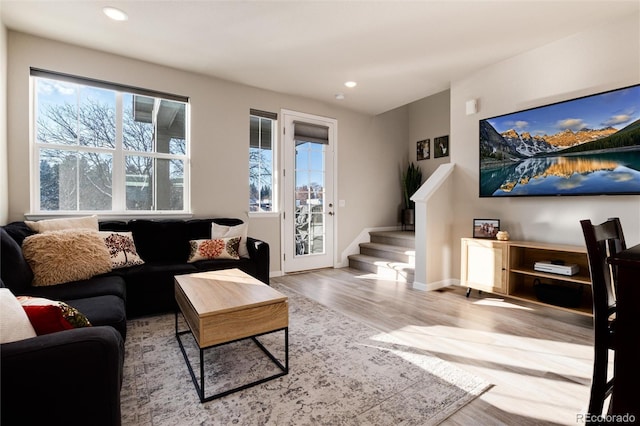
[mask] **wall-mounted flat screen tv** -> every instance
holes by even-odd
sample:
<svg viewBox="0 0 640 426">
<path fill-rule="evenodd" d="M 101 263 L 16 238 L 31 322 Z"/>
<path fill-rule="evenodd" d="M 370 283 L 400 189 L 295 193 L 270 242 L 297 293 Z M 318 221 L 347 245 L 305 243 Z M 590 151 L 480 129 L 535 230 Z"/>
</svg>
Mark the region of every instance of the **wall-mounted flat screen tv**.
<svg viewBox="0 0 640 426">
<path fill-rule="evenodd" d="M 640 194 L 640 84 L 628 87 L 485 119 L 479 121 L 480 166 L 479 191 L 480 197 L 582 195 L 619 195 Z"/>
</svg>

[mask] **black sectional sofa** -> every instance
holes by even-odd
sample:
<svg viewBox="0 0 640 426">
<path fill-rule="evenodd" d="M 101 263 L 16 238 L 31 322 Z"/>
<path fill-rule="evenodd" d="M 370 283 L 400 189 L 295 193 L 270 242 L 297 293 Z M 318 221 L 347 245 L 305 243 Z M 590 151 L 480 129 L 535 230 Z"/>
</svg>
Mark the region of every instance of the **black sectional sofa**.
<svg viewBox="0 0 640 426">
<path fill-rule="evenodd" d="M 231 218 L 213 219 L 171 220 L 141 220 L 100 222 L 100 230 L 107 231 L 132 232 L 138 254 L 146 263 L 142 265 L 113 270 L 110 274 L 122 277 L 126 281 L 127 299 L 127 316 L 131 317 L 171 311 L 175 309 L 174 284 L 173 276 L 204 271 L 234 268 L 238 268 L 267 284 L 269 283 L 269 247 L 266 242 L 248 237 L 247 246 L 250 258 L 235 260 L 224 259 L 202 260 L 192 263 L 186 263 L 190 250 L 190 240 L 211 238 L 212 222 L 226 226 L 234 226 L 244 223 L 240 220 Z"/>
<path fill-rule="evenodd" d="M 0 228 L 0 286 L 9 288 L 14 295 L 36 296 L 65 302 L 85 315 L 93 326 L 62 331 L 0 345 L 1 361 L 1 424 L 64 424 L 120 425 L 120 389 L 122 378 L 127 318 L 174 311 L 175 307 L 174 288 L 174 276 L 202 271 L 238 268 L 268 284 L 269 280 L 269 247 L 266 242 L 247 237 L 249 258 L 202 260 L 187 264 L 191 240 L 211 238 L 211 223 L 228 226 L 242 224 L 241 219 L 218 219 L 163 220 L 102 221 L 99 225 L 101 231 L 131 232 L 139 255 L 146 263 L 119 269 L 81 281 L 41 287 L 32 286 L 33 273 L 22 254 L 21 246 L 24 238 L 35 233 L 23 222 L 14 222 Z"/>
</svg>

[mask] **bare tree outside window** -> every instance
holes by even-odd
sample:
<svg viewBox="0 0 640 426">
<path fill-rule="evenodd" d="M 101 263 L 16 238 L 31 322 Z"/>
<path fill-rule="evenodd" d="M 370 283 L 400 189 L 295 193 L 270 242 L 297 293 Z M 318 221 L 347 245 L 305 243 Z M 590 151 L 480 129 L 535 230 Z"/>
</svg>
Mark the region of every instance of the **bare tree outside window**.
<svg viewBox="0 0 640 426">
<path fill-rule="evenodd" d="M 249 161 L 249 211 L 254 212 L 270 212 L 274 211 L 273 177 L 274 143 L 274 134 L 275 120 L 255 115 L 250 115 L 250 138 Z"/>
<path fill-rule="evenodd" d="M 164 210 L 185 211 L 185 167 L 187 159 L 186 138 L 186 104 L 43 78 L 36 78 L 36 144 L 39 168 L 39 202 L 41 211 L 112 211 L 119 204 L 126 210 Z M 114 182 L 122 182 L 125 186 L 114 188 Z M 114 173 L 124 174 L 117 180 Z M 121 197 L 121 201 L 114 202 L 114 198 Z M 116 124 L 119 116 L 122 125 Z"/>
</svg>

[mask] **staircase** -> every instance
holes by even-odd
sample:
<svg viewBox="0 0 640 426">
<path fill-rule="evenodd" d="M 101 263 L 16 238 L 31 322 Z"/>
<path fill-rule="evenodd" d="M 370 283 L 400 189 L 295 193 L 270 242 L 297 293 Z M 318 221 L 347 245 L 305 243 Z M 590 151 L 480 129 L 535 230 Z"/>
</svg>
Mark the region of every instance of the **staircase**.
<svg viewBox="0 0 640 426">
<path fill-rule="evenodd" d="M 352 255 L 348 257 L 350 267 L 375 274 L 377 278 L 392 280 L 409 283 L 414 282 L 415 256 L 415 235 L 413 231 L 382 231 L 380 232 L 370 232 L 370 238 L 371 242 L 360 244 L 360 254 Z"/>
</svg>

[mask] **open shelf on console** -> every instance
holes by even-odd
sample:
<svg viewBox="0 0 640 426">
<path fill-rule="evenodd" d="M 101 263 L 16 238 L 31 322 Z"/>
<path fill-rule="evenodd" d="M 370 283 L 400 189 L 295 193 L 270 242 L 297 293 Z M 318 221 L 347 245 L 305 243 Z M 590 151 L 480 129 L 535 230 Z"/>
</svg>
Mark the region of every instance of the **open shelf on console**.
<svg viewBox="0 0 640 426">
<path fill-rule="evenodd" d="M 591 281 L 587 256 L 585 247 L 521 241 L 501 242 L 462 238 L 462 261 L 461 284 L 470 288 L 499 293 L 518 299 L 585 315 L 592 315 Z M 576 264 L 579 268 L 578 273 L 572 276 L 538 271 L 534 269 L 534 264 L 539 261 L 558 261 L 567 264 Z M 480 263 L 471 259 L 481 253 L 485 256 Z M 492 264 L 501 266 L 504 273 L 497 274 Z M 484 275 L 490 276 L 484 280 L 472 279 Z M 476 247 L 492 249 L 481 251 Z M 541 285 L 536 291 L 535 284 Z M 490 287 L 486 281 L 491 282 Z"/>
<path fill-rule="evenodd" d="M 526 273 L 522 274 L 518 272 L 511 271 L 509 275 L 509 296 L 519 299 L 539 304 L 545 305 L 586 315 L 592 315 L 592 300 L 590 284 L 574 280 L 558 279 L 558 276 L 553 274 L 542 274 L 544 275 Z M 541 284 L 547 284 L 551 286 L 560 287 L 569 291 L 572 295 L 576 295 L 575 302 L 571 303 L 563 304 L 547 302 L 540 299 L 535 290 L 535 282 L 537 278 Z"/>
</svg>

